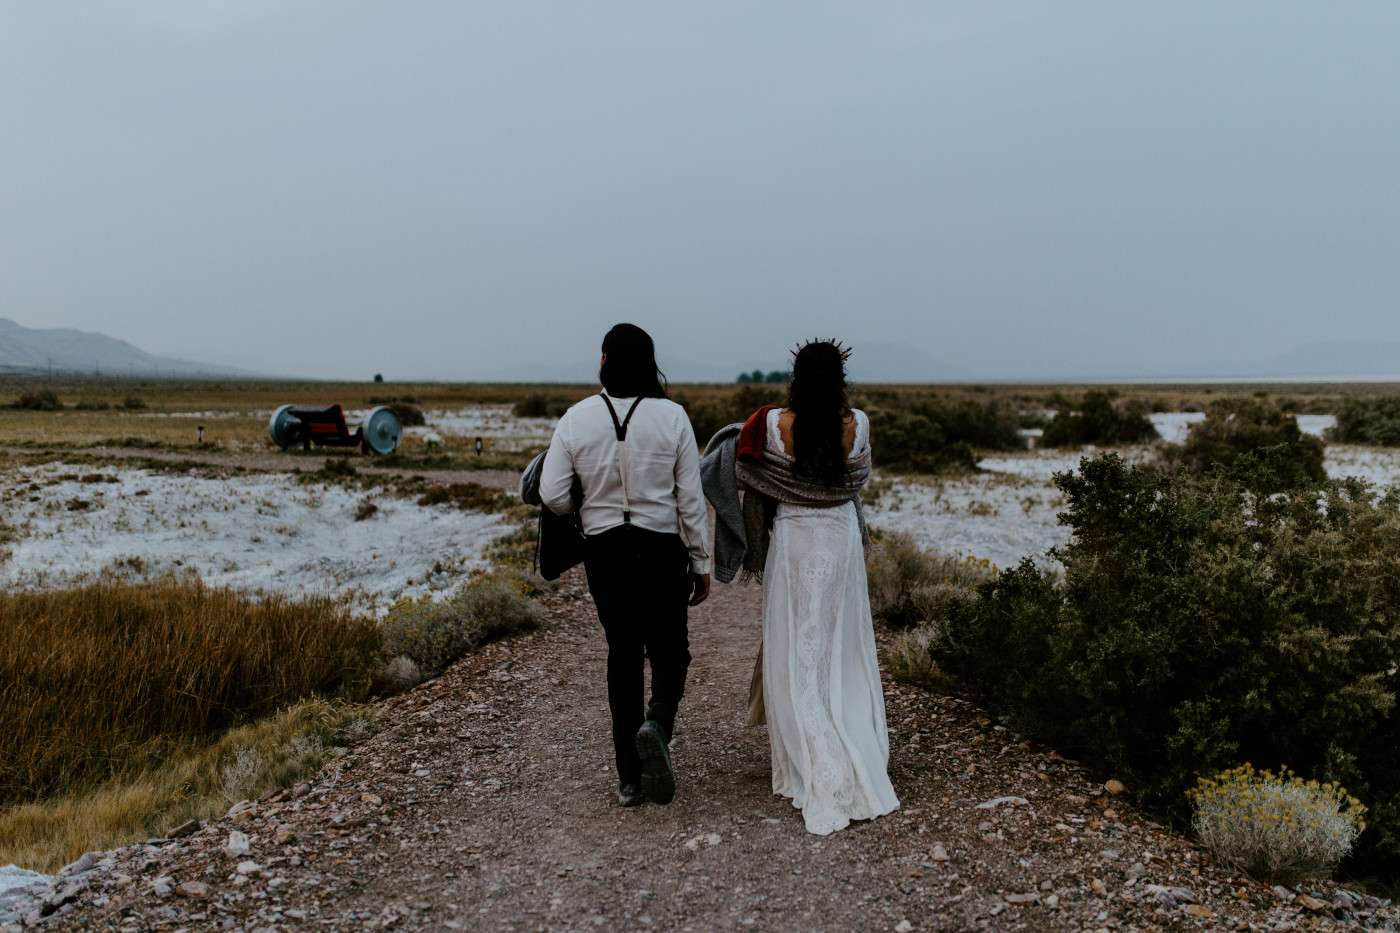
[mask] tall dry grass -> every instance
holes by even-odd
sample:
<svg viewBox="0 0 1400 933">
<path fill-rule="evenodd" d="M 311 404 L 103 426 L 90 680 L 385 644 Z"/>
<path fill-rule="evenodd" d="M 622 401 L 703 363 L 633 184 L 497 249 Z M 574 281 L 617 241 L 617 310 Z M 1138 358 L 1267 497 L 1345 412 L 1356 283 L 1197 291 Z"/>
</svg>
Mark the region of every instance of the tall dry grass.
<svg viewBox="0 0 1400 933">
<path fill-rule="evenodd" d="M 0 592 L 0 724 L 0 806 L 83 789 L 104 778 L 150 767 L 189 739 L 208 736 L 248 718 L 269 715 L 308 696 L 351 695 L 363 691 L 380 642 L 376 625 L 328 599 L 268 596 L 256 601 L 233 591 L 209 588 L 195 580 L 138 584 L 106 582 L 59 592 Z"/>
<path fill-rule="evenodd" d="M 0 865 L 13 863 L 36 871 L 53 872 L 88 851 L 109 849 L 163 835 L 188 820 L 218 818 L 232 803 L 274 787 L 286 787 L 315 773 L 334 752 L 335 746 L 372 733 L 377 712 L 373 707 L 331 703 L 314 697 L 260 720 L 225 731 L 211 742 L 191 738 L 177 744 L 159 761 L 110 781 L 0 810 Z M 229 767 L 241 758 L 252 763 L 249 783 L 236 787 L 228 780 Z"/>
</svg>

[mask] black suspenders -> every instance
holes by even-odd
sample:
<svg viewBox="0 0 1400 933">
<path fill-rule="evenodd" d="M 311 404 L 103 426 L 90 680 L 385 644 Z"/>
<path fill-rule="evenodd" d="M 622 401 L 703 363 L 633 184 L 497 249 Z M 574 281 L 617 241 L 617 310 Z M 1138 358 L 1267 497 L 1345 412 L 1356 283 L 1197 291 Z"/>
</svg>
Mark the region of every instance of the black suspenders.
<svg viewBox="0 0 1400 933">
<path fill-rule="evenodd" d="M 605 403 L 613 421 L 618 442 L 618 461 L 620 473 L 623 504 L 623 517 L 624 525 L 630 526 L 630 503 L 627 486 L 627 450 L 626 439 L 627 429 L 631 419 L 643 397 L 635 399 L 625 418 L 619 421 L 616 411 L 610 399 L 606 393 L 599 393 Z"/>
</svg>

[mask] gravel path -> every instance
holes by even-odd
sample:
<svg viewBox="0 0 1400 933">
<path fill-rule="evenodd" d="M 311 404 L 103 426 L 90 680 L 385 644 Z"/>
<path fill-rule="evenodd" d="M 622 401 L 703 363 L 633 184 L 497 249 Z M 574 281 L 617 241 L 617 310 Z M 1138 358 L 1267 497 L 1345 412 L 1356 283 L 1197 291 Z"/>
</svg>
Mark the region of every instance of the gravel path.
<svg viewBox="0 0 1400 933">
<path fill-rule="evenodd" d="M 759 589 L 725 585 L 692 614 L 693 668 L 673 753 L 680 785 L 674 804 L 623 810 L 615 804 L 603 679 L 605 643 L 576 572 L 547 598 L 551 628 L 487 647 L 437 679 L 387 703 L 386 728 L 353 748 L 314 779 L 183 837 L 87 857 L 51 890 L 44 930 L 490 930 L 494 931 L 785 930 L 859 931 L 1267 929 L 1394 927 L 1394 911 L 1327 886 L 1283 893 L 1211 868 L 1188 841 L 1147 821 L 1050 751 L 1031 747 L 962 701 L 886 684 L 893 753 L 891 777 L 904 805 L 892 815 L 823 838 L 807 835 L 797 811 L 770 793 L 767 733 L 743 725 L 748 678 L 758 641 Z M 234 830 L 247 836 L 248 851 L 225 851 Z"/>
</svg>

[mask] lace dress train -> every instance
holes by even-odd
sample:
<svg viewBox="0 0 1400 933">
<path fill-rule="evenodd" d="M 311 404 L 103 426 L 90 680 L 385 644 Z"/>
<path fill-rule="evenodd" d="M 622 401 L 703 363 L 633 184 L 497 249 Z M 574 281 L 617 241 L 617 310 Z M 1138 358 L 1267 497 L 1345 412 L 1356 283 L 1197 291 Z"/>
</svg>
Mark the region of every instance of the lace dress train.
<svg viewBox="0 0 1400 933">
<path fill-rule="evenodd" d="M 808 832 L 824 835 L 846 827 L 852 819 L 869 819 L 891 812 L 900 805 L 887 774 L 889 749 L 884 702 L 872 626 L 861 537 L 854 503 L 823 509 L 780 502 L 776 512 L 763 581 L 763 690 L 770 738 L 773 792 L 789 797 L 802 812 Z M 778 444 L 776 415 L 773 411 L 768 442 Z M 857 450 L 869 425 L 858 415 Z"/>
</svg>

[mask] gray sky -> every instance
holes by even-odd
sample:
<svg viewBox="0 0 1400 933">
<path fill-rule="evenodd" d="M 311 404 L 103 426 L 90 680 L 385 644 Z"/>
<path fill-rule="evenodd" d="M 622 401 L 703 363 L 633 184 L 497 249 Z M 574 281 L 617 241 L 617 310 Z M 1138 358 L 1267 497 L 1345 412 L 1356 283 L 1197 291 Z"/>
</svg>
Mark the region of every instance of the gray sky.
<svg viewBox="0 0 1400 933">
<path fill-rule="evenodd" d="M 233 2 L 25 3 L 0 3 L 0 314 L 26 325 L 103 331 L 158 353 L 314 376 L 467 379 L 535 376 L 556 366 L 594 367 L 601 333 L 619 319 L 642 324 L 681 368 L 780 363 L 795 340 L 818 334 L 933 356 L 958 374 L 991 377 L 1159 374 L 1195 361 L 1275 354 L 1327 338 L 1400 341 L 1400 3 L 825 3 Z"/>
</svg>

